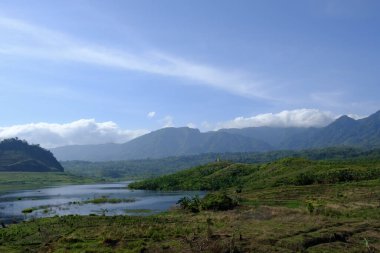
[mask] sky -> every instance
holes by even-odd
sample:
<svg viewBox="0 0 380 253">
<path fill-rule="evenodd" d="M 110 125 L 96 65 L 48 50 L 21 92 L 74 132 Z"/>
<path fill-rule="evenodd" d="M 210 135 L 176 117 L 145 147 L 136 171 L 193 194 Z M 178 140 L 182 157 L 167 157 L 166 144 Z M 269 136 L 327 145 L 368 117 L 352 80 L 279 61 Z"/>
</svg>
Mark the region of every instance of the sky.
<svg viewBox="0 0 380 253">
<path fill-rule="evenodd" d="M 323 127 L 345 113 L 356 119 L 367 116 L 380 109 L 380 1 L 362 0 L 291 0 L 287 1 L 225 0 L 159 0 L 73 0 L 57 1 L 0 0 L 0 109 L 0 138 L 19 137 L 46 147 L 51 147 L 75 144 L 121 143 L 162 127 L 192 127 L 207 131 L 222 128 L 260 126 L 291 127 Z"/>
</svg>

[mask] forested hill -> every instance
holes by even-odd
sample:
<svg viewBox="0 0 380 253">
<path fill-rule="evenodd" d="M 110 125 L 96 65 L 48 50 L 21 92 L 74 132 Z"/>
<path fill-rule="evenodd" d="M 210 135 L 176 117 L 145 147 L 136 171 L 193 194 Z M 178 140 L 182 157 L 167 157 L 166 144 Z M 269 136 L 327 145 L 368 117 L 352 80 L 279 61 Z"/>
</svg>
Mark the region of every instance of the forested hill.
<svg viewBox="0 0 380 253">
<path fill-rule="evenodd" d="M 25 141 L 14 138 L 10 139 L 5 139 L 0 142 L 0 171 L 18 171 L 39 172 L 43 172 L 62 171 L 64 170 L 60 163 L 56 159 L 51 152 L 47 150 L 42 148 L 38 145 L 30 145 Z"/>
</svg>

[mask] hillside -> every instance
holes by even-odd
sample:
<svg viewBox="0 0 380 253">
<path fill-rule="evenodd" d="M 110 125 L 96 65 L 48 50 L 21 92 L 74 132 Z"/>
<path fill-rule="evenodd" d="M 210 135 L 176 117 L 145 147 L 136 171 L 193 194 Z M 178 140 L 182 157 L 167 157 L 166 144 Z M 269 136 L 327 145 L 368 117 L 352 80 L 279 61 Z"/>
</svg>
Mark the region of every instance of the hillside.
<svg viewBox="0 0 380 253">
<path fill-rule="evenodd" d="M 22 141 L 16 138 L 6 139 L 0 142 L 0 171 L 13 171 L 36 172 L 45 172 L 62 171 L 64 170 L 60 163 L 57 161 L 51 152 L 36 145 L 29 145 L 26 141 Z"/>
<path fill-rule="evenodd" d="M 327 148 L 319 149 L 297 150 L 272 151 L 266 152 L 226 153 L 210 153 L 187 156 L 179 156 L 156 159 L 145 159 L 135 160 L 113 161 L 94 162 L 82 161 L 62 161 L 61 163 L 66 172 L 77 175 L 89 177 L 122 179 L 123 178 L 128 180 L 155 177 L 165 174 L 173 173 L 185 169 L 214 162 L 218 160 L 228 161 L 238 163 L 245 163 L 256 164 L 265 163 L 288 157 L 296 157 L 314 160 L 340 160 L 344 159 L 357 160 L 369 160 L 380 159 L 380 149 L 367 150 L 356 148 L 341 147 L 339 148 Z"/>
<path fill-rule="evenodd" d="M 272 150 L 295 150 L 315 148 L 338 147 L 376 148 L 380 147 L 380 111 L 370 116 L 359 120 L 355 120 L 346 116 L 342 116 L 328 126 L 320 128 L 299 128 L 293 127 L 285 128 L 263 127 L 254 127 L 239 129 L 224 129 L 202 133 L 197 129 L 184 127 L 180 128 L 164 128 L 147 134 L 122 144 L 83 145 L 58 147 L 51 150 L 59 160 L 110 161 L 114 160 L 153 159 L 175 156 L 194 155 L 209 153 L 244 152 L 260 152 Z"/>
<path fill-rule="evenodd" d="M 313 161 L 302 158 L 285 158 L 274 162 L 260 165 L 236 163 L 222 162 L 213 163 L 156 178 L 133 183 L 128 186 L 133 189 L 156 190 L 219 190 L 234 187 L 243 187 L 251 189 L 273 187 L 285 185 L 295 185 L 327 184 L 375 179 L 380 178 L 380 161 Z"/>
</svg>

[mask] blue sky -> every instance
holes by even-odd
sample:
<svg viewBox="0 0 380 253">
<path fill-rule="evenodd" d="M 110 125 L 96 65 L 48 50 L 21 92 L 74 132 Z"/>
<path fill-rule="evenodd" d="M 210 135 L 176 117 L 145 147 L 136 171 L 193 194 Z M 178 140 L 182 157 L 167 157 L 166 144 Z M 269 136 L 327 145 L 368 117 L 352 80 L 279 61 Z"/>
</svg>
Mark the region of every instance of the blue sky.
<svg viewBox="0 0 380 253">
<path fill-rule="evenodd" d="M 266 125 L 285 126 L 322 126 L 342 114 L 366 116 L 380 109 L 380 72 L 380 2 L 375 0 L 252 1 L 172 1 L 168 0 L 110 1 L 85 0 L 53 1 L 13 1 L 1 0 L 0 5 L 0 106 L 3 110 L 0 122 L 0 137 L 20 135 L 28 139 L 39 134 L 50 136 L 46 132 L 58 131 L 55 135 L 66 136 L 55 128 L 71 129 L 83 123 L 87 126 L 80 131 L 116 131 L 112 137 L 98 142 L 119 142 L 165 126 L 191 126 L 200 128 L 204 131 L 224 127 L 240 127 Z M 37 138 L 32 141 L 47 142 Z M 74 142 L 61 142 L 68 145 Z"/>
</svg>

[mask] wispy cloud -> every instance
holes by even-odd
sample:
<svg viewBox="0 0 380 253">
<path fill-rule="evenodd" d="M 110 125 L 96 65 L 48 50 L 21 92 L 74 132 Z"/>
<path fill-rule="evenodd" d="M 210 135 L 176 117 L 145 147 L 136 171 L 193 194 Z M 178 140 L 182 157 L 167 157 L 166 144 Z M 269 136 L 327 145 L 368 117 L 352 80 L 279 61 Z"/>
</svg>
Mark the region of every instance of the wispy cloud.
<svg viewBox="0 0 380 253">
<path fill-rule="evenodd" d="M 72 122 L 63 124 L 51 123 L 47 123 L 43 122 L 9 126 L 5 127 L 0 127 L 0 139 L 16 137 L 29 141 L 30 143 L 39 144 L 44 147 L 49 148 L 60 146 L 69 145 L 99 144 L 104 143 L 123 143 L 144 134 L 148 133 L 148 131 L 143 129 L 135 130 L 128 130 L 120 128 L 117 124 L 111 121 L 105 122 L 97 122 L 93 119 L 83 119 Z"/>
<path fill-rule="evenodd" d="M 166 116 L 162 119 L 159 121 L 161 122 L 163 126 L 162 126 L 163 128 L 170 127 L 174 127 L 173 118 L 172 116 L 168 115 Z"/>
<path fill-rule="evenodd" d="M 191 122 L 189 122 L 186 126 L 190 128 L 197 128 L 197 125 Z"/>
<path fill-rule="evenodd" d="M 148 113 L 147 116 L 148 118 L 152 118 L 155 117 L 156 113 L 155 111 L 152 111 Z"/>
<path fill-rule="evenodd" d="M 242 96 L 249 97 L 258 97 L 268 99 L 273 99 L 266 92 L 262 84 L 245 73 L 223 69 L 210 65 L 191 62 L 176 56 L 154 50 L 149 49 L 142 53 L 131 52 L 87 43 L 78 39 L 62 33 L 42 27 L 30 24 L 24 21 L 4 17 L 0 17 L 0 31 L 3 37 L 0 43 L 0 54 L 6 54 L 40 58 L 57 61 L 72 61 L 105 66 L 123 69 L 129 71 L 137 71 L 178 78 L 190 81 L 185 83 L 209 86 Z"/>
<path fill-rule="evenodd" d="M 217 129 L 224 128 L 234 128 L 257 127 L 265 126 L 274 127 L 322 127 L 327 125 L 333 121 L 339 116 L 327 111 L 321 111 L 317 109 L 298 109 L 294 110 L 289 110 L 282 111 L 278 113 L 273 113 L 259 114 L 254 116 L 248 117 L 238 117 L 232 120 L 226 122 L 222 122 L 217 124 Z"/>
</svg>

